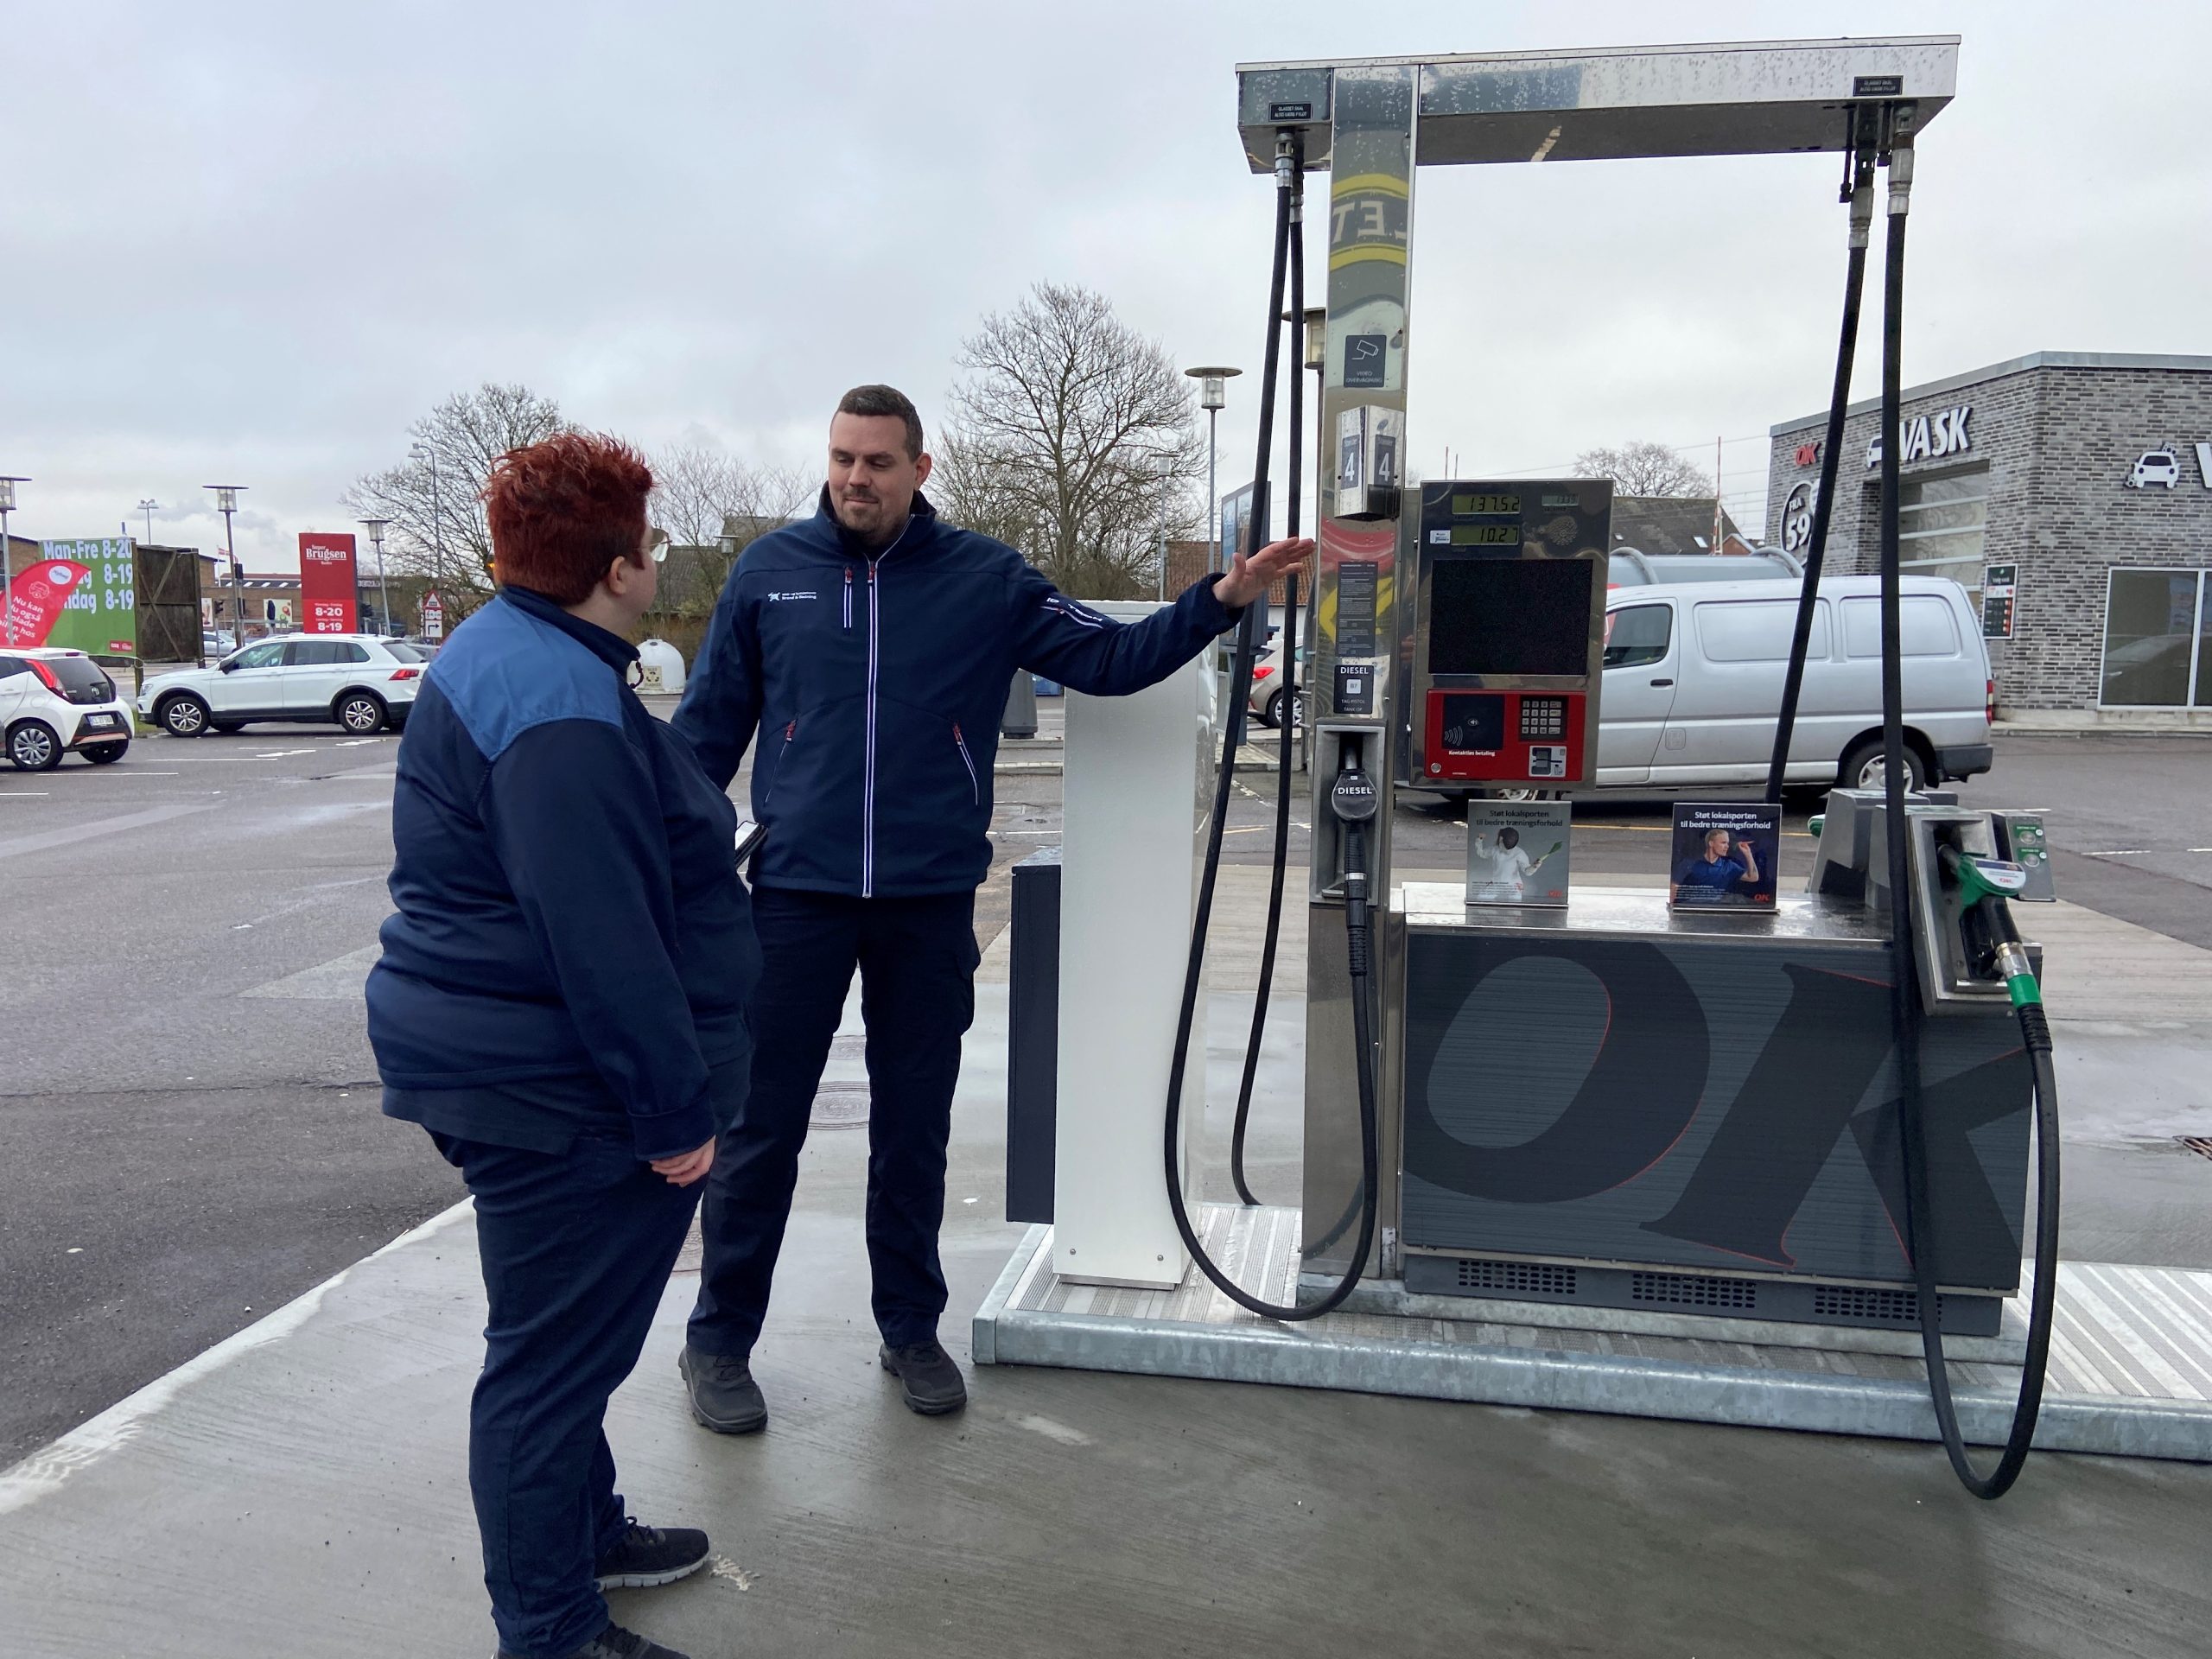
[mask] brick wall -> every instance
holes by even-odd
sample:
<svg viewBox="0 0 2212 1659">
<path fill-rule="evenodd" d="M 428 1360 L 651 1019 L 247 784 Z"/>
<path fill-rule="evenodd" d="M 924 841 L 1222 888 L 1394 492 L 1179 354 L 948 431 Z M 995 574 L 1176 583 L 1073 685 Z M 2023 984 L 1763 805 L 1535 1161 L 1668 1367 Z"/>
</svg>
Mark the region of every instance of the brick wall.
<svg viewBox="0 0 2212 1659">
<path fill-rule="evenodd" d="M 1984 563 L 2017 563 L 2019 579 L 2013 639 L 1988 642 L 2001 708 L 2009 710 L 2093 710 L 2098 702 L 2107 569 L 2114 566 L 2212 567 L 2212 501 L 2190 445 L 2212 440 L 2212 372 L 2191 370 L 2042 365 L 1902 400 L 1901 413 L 1908 418 L 1971 404 L 1971 447 L 1962 454 L 1906 462 L 1903 479 L 1950 476 L 1986 467 L 1991 486 Z M 1865 464 L 1878 416 L 1871 410 L 1851 416 L 1847 424 L 1826 566 L 1834 574 L 1872 572 L 1878 566 L 1878 470 Z M 1797 449 L 1824 436 L 1825 419 L 1811 420 L 1774 435 L 1770 467 L 1770 542 L 1779 546 L 1787 498 L 1800 480 L 1817 482 L 1818 465 L 1798 466 Z M 2126 488 L 2133 463 L 2145 448 L 2175 447 L 2183 462 L 2183 482 L 2174 490 Z"/>
</svg>

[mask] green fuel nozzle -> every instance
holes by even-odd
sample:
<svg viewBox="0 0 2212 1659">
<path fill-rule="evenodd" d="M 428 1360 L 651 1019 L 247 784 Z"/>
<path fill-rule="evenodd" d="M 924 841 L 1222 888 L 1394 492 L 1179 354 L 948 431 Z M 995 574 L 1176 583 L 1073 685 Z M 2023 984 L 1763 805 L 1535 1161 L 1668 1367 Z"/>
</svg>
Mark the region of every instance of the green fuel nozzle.
<svg viewBox="0 0 2212 1659">
<path fill-rule="evenodd" d="M 1982 944 L 2005 982 L 2014 1007 L 2040 1007 L 2042 997 L 2027 952 L 2010 914 L 2008 900 L 2023 892 L 2029 878 L 2025 867 L 2017 862 L 1968 854 L 1945 844 L 1938 849 L 1939 866 L 1946 883 L 1957 890 L 1965 911 L 1976 923 Z"/>
</svg>

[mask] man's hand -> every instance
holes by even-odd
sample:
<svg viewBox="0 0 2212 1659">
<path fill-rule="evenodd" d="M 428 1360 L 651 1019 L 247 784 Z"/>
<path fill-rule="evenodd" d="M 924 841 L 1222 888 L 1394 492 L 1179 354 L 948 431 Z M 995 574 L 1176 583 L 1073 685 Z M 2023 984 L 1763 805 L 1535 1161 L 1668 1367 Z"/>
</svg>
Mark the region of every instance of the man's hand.
<svg viewBox="0 0 2212 1659">
<path fill-rule="evenodd" d="M 1240 610 L 1262 597 L 1278 578 L 1305 563 L 1313 553 L 1315 543 L 1312 538 L 1300 537 L 1275 541 L 1250 555 L 1236 554 L 1229 569 L 1217 579 L 1213 592 L 1226 609 Z"/>
<path fill-rule="evenodd" d="M 692 1185 L 707 1175 L 714 1160 L 715 1141 L 710 1139 L 699 1147 L 687 1154 L 652 1160 L 651 1167 L 673 1185 L 682 1187 Z"/>
</svg>

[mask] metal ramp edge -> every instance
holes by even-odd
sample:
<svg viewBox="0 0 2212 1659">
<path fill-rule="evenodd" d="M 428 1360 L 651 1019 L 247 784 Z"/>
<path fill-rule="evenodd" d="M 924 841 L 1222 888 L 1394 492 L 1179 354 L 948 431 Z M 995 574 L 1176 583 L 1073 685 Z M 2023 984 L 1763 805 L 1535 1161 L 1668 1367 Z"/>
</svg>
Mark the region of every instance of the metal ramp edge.
<svg viewBox="0 0 2212 1659">
<path fill-rule="evenodd" d="M 1026 1307 L 1052 1275 L 1049 1227 L 1032 1226 L 973 1321 L 976 1362 L 1306 1388 L 1929 1442 L 1938 1438 L 1923 1382 L 1563 1349 L 1561 1331 L 1486 1325 L 1491 1339 L 1388 1335 L 1388 1324 L 1433 1332 L 1443 1321 L 1332 1315 L 1309 1325 L 1288 1326 L 1243 1316 L 1171 1319 Z M 2062 1392 L 2047 1389 L 2035 1440 L 2039 1450 L 2212 1463 L 2212 1401 Z M 1953 1368 L 1961 1422 L 1970 1442 L 1999 1444 L 2009 1421 L 2018 1370 L 2012 1367 L 1969 1363 Z"/>
</svg>

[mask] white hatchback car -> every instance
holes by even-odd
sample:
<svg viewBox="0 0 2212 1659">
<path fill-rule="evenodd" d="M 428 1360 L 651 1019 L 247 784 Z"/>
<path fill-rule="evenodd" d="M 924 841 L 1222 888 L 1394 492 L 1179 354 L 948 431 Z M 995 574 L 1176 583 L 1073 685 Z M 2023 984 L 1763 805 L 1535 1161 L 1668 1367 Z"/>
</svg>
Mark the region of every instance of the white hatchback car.
<svg viewBox="0 0 2212 1659">
<path fill-rule="evenodd" d="M 29 771 L 51 770 L 71 751 L 99 766 L 122 759 L 135 729 L 126 699 L 112 681 L 86 653 L 61 648 L 0 648 L 0 734 L 4 734 L 8 757 L 16 768 Z"/>
<path fill-rule="evenodd" d="M 212 668 L 165 675 L 143 686 L 139 709 L 173 737 L 196 737 L 211 731 L 231 732 L 257 721 L 334 722 L 353 734 L 365 735 L 404 723 L 426 668 L 423 656 L 404 640 L 365 634 L 290 635 L 250 643 Z"/>
</svg>

